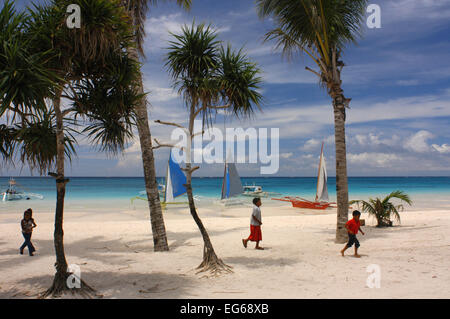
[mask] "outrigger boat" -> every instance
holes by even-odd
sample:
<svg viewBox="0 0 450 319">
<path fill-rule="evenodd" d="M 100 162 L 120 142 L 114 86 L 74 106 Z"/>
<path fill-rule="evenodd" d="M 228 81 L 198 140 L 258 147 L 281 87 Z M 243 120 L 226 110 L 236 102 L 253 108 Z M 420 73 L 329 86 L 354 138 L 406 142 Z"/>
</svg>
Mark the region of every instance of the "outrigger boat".
<svg viewBox="0 0 450 319">
<path fill-rule="evenodd" d="M 267 197 L 268 195 L 268 193 L 263 191 L 261 186 L 255 185 L 246 185 L 243 187 L 243 191 L 242 195 L 246 196 L 257 197 Z"/>
<path fill-rule="evenodd" d="M 280 193 L 263 191 L 262 186 L 254 185 L 244 185 L 243 187 L 243 191 L 242 195 L 245 196 L 253 197 L 266 198 L 271 196 L 280 195 Z"/>
<path fill-rule="evenodd" d="M 32 196 L 33 197 L 39 199 L 43 199 L 43 196 L 39 194 L 29 193 L 27 193 L 20 191 L 16 188 L 17 184 L 15 180 L 12 178 L 10 178 L 8 183 L 8 187 L 5 191 L 0 194 L 0 198 L 1 198 L 3 202 L 15 200 L 30 200 Z"/>
<path fill-rule="evenodd" d="M 272 200 L 277 200 L 282 201 L 291 202 L 293 207 L 302 208 L 323 210 L 329 207 L 334 203 L 329 202 L 329 199 L 327 185 L 327 175 L 325 159 L 323 153 L 323 149 L 324 143 L 322 143 L 321 153 L 319 163 L 318 175 L 317 180 L 317 189 L 315 198 L 314 202 L 300 197 L 292 197 L 288 196 L 281 198 L 272 198 Z"/>
</svg>

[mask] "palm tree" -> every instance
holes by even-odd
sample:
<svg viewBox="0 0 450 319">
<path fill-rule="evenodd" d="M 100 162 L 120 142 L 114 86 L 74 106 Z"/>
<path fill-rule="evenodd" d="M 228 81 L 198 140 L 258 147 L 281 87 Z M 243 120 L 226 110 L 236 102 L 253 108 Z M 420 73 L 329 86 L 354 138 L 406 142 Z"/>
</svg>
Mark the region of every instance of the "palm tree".
<svg viewBox="0 0 450 319">
<path fill-rule="evenodd" d="M 398 190 L 392 192 L 383 199 L 378 198 L 374 199 L 370 198 L 368 201 L 360 200 L 353 200 L 348 203 L 350 204 L 357 203 L 358 205 L 362 203 L 362 208 L 363 212 L 366 212 L 373 216 L 377 219 L 377 227 L 383 227 L 392 226 L 391 215 L 400 223 L 400 216 L 399 212 L 403 211 L 404 207 L 402 204 L 398 205 L 391 204 L 391 199 L 399 199 L 411 206 L 412 201 L 408 195 L 402 191 Z"/>
<path fill-rule="evenodd" d="M 344 64 L 341 59 L 342 54 L 348 43 L 356 43 L 356 39 L 361 33 L 367 0 L 354 0 L 350 1 L 334 0 L 256 0 L 258 13 L 261 18 L 272 17 L 276 27 L 265 35 L 265 40 L 276 40 L 276 48 L 282 48 L 283 54 L 289 57 L 296 53 L 306 53 L 318 67 L 318 71 L 305 67 L 317 76 L 321 86 L 327 89 L 327 93 L 331 97 L 334 115 L 335 133 L 336 165 L 337 217 L 336 242 L 343 244 L 347 239 L 345 224 L 348 219 L 348 190 L 345 135 L 345 109 L 349 107 L 350 100 L 344 96 L 342 88 L 341 73 Z"/>
<path fill-rule="evenodd" d="M 211 124 L 212 115 L 216 113 L 218 109 L 228 109 L 237 116 L 247 116 L 254 111 L 254 106 L 259 108 L 262 97 L 257 91 L 262 78 L 257 76 L 260 72 L 256 65 L 248 60 L 241 50 L 234 52 L 229 45 L 226 49 L 220 46 L 220 42 L 216 40 L 217 35 L 210 27 L 203 24 L 197 26 L 193 24 L 191 28 L 184 26 L 180 35 L 172 34 L 174 38 L 170 45 L 166 60 L 166 65 L 174 82 L 174 86 L 183 97 L 189 116 L 187 132 L 186 163 L 184 170 L 186 174 L 186 187 L 189 204 L 190 212 L 202 235 L 204 243 L 203 260 L 198 268 L 200 272 L 208 271 L 216 275 L 224 271 L 231 272 L 230 267 L 217 257 L 206 229 L 197 213 L 193 197 L 192 183 L 192 173 L 200 167 L 192 167 L 191 156 L 191 147 L 194 136 L 194 122 L 198 115 L 202 120 L 203 127 Z M 176 126 L 182 128 L 179 124 L 157 121 L 158 123 Z M 171 146 L 162 144 L 155 140 L 156 144 L 155 148 L 163 146 Z"/>
<path fill-rule="evenodd" d="M 0 83 L 18 83 L 18 87 L 1 87 L 0 96 L 4 97 L 0 109 L 3 113 L 8 110 L 13 114 L 9 122 L 10 136 L 15 142 L 7 148 L 6 156 L 11 159 L 15 159 L 19 153 L 21 162 L 27 162 L 31 168 L 39 168 L 41 172 L 56 167 L 56 173 L 48 172 L 56 181 L 57 197 L 55 215 L 54 243 L 56 258 L 56 273 L 52 285 L 42 296 L 58 295 L 69 289 L 65 283 L 71 274 L 68 270 L 63 241 L 63 214 L 66 183 L 70 181 L 64 175 L 65 162 L 74 152 L 73 145 L 75 141 L 71 133 L 78 125 L 86 125 L 82 132 L 86 134 L 94 145 L 98 145 L 100 149 L 114 153 L 123 150 L 125 144 L 131 137 L 134 120 L 134 106 L 140 97 L 134 89 L 138 74 L 136 62 L 128 57 L 125 50 L 130 44 L 127 40 L 131 34 L 131 29 L 125 20 L 126 14 L 117 0 L 55 0 L 48 5 L 35 6 L 33 10 L 28 9 L 27 16 L 19 15 L 22 21 L 19 35 L 11 33 L 0 53 L 0 64 L 13 66 L 5 69 L 0 76 Z M 72 3 L 80 5 L 83 16 L 82 28 L 70 30 L 65 25 L 65 8 Z M 26 76 L 33 71 L 13 63 L 19 59 L 30 60 L 35 54 L 46 56 L 41 62 L 37 82 L 27 81 Z M 21 55 L 10 54 L 10 48 L 15 48 L 17 37 L 25 39 L 26 51 L 18 51 Z M 6 21 L 14 22 L 18 19 L 8 2 L 1 15 L 11 15 Z M 83 294 L 88 294 L 94 290 L 81 280 L 82 287 L 74 291 Z M 71 101 L 69 107 L 63 107 L 62 97 Z M 14 95 L 9 94 L 11 89 L 16 90 Z"/>
<path fill-rule="evenodd" d="M 142 95 L 141 101 L 136 105 L 135 110 L 137 118 L 137 126 L 139 135 L 147 197 L 150 211 L 150 216 L 154 245 L 154 251 L 169 251 L 166 233 L 159 196 L 157 185 L 151 134 L 149 126 L 147 108 L 147 101 L 144 92 L 144 88 L 141 74 L 136 88 L 138 93 Z M 134 30 L 133 40 L 135 45 L 128 48 L 128 55 L 139 62 L 139 56 L 144 57 L 143 45 L 145 34 L 144 24 L 146 19 L 146 14 L 150 5 L 156 5 L 157 0 L 122 0 L 123 5 L 131 17 Z M 191 4 L 191 0 L 177 0 L 177 4 L 189 10 Z"/>
</svg>

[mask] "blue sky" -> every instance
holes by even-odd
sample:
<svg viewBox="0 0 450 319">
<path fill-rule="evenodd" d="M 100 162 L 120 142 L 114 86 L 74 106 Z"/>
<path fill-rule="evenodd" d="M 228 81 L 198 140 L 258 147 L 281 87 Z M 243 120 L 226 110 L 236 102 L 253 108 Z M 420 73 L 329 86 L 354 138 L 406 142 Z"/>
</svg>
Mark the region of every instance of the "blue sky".
<svg viewBox="0 0 450 319">
<path fill-rule="evenodd" d="M 387 1 L 375 0 L 370 2 L 381 6 L 382 29 L 366 29 L 357 46 L 349 45 L 342 58 L 346 64 L 342 75 L 344 94 L 352 99 L 347 115 L 347 154 L 349 176 L 379 176 L 450 175 L 450 37 L 450 0 L 409 0 Z M 211 23 L 224 43 L 231 43 L 234 48 L 243 47 L 249 58 L 256 62 L 263 71 L 263 93 L 265 100 L 262 113 L 258 113 L 250 120 L 227 120 L 226 127 L 278 127 L 280 131 L 280 168 L 277 176 L 312 176 L 316 174 L 321 141 L 325 141 L 325 152 L 329 175 L 334 177 L 334 131 L 331 102 L 325 91 L 318 86 L 316 78 L 303 67 L 314 66 L 307 57 L 300 57 L 290 62 L 283 59 L 280 53 L 273 50 L 273 43 L 263 43 L 263 36 L 271 27 L 271 21 L 258 19 L 253 1 L 233 0 L 224 1 L 208 0 L 193 0 L 192 11 L 185 12 L 172 3 L 161 3 L 149 12 L 146 27 L 147 36 L 145 44 L 146 58 L 143 70 L 146 89 L 150 92 L 148 99 L 152 105 L 149 109 L 150 120 L 160 119 L 185 124 L 187 115 L 181 100 L 171 88 L 170 80 L 164 67 L 164 54 L 170 38 L 169 31 L 177 33 L 183 24 L 189 24 L 193 21 Z M 84 139 L 79 139 L 78 156 L 67 169 L 67 174 L 74 176 L 142 176 L 138 139 L 131 141 L 123 155 L 115 159 L 99 153 Z M 224 170 L 221 164 L 201 165 L 196 176 L 220 176 Z M 159 177 L 164 174 L 169 150 L 155 150 L 156 167 Z M 240 176 L 259 176 L 259 164 L 237 164 Z M 169 140 L 171 129 L 151 123 L 151 133 L 160 140 Z M 1 175 L 30 175 L 28 168 L 1 168 Z M 217 128 L 224 128 L 224 118 L 217 116 Z M 17 1 L 19 7 L 31 2 Z"/>
</svg>

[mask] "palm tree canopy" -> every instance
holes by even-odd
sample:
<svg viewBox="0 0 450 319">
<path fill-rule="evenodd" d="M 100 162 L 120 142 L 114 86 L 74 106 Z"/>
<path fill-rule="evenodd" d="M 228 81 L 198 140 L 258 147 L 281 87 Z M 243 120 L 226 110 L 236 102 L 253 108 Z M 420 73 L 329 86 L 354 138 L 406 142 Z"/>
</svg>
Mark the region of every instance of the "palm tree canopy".
<svg viewBox="0 0 450 319">
<path fill-rule="evenodd" d="M 218 78 L 222 102 L 231 104 L 232 111 L 236 117 L 251 115 L 254 111 L 253 104 L 259 109 L 263 98 L 259 91 L 262 79 L 259 75 L 261 72 L 256 63 L 251 62 L 244 53 L 242 49 L 234 52 L 229 44 L 226 48 L 221 47 L 219 51 L 220 67 L 218 70 Z"/>
<path fill-rule="evenodd" d="M 272 17 L 277 28 L 266 34 L 267 39 L 273 39 L 277 40 L 277 46 L 282 48 L 284 52 L 289 55 L 297 51 L 301 51 L 311 53 L 309 48 L 315 47 L 318 53 L 330 67 L 331 64 L 330 59 L 334 48 L 340 51 L 350 42 L 356 42 L 357 37 L 361 35 L 362 25 L 367 4 L 367 0 L 354 0 L 350 1 L 344 0 L 256 0 L 258 13 L 261 18 Z M 313 54 L 312 58 L 317 59 Z"/>
<path fill-rule="evenodd" d="M 0 24 L 8 31 L 0 35 L 7 40 L 0 48 L 0 64 L 7 66 L 0 73 L 0 115 L 7 110 L 13 115 L 0 128 L 4 134 L 0 140 L 1 155 L 6 159 L 20 158 L 21 162 L 27 162 L 31 168 L 39 168 L 41 172 L 47 170 L 55 163 L 56 151 L 56 134 L 55 113 L 49 101 L 55 97 L 53 92 L 64 89 L 62 97 L 72 102 L 63 111 L 65 126 L 65 155 L 69 160 L 75 152 L 73 147 L 75 140 L 72 134 L 78 126 L 86 125 L 82 131 L 102 150 L 117 154 L 129 140 L 135 120 L 134 107 L 141 97 L 136 93 L 136 83 L 139 78 L 139 63 L 128 57 L 126 49 L 132 39 L 128 17 L 118 0 L 84 0 L 66 1 L 54 0 L 51 4 L 36 6 L 19 15 L 15 13 L 10 4 L 6 3 L 0 14 Z M 64 12 L 59 7 L 66 3 L 78 3 L 84 10 L 84 19 L 78 37 L 71 36 L 72 31 L 65 26 Z M 14 43 L 23 39 L 28 40 L 19 44 Z M 35 60 L 42 63 L 30 63 Z M 43 72 L 37 72 L 38 66 Z M 112 37 L 110 42 L 106 37 Z M 17 61 L 22 64 L 11 63 Z M 82 121 L 76 121 L 80 117 Z"/>
<path fill-rule="evenodd" d="M 31 112 L 32 108 L 44 108 L 44 98 L 51 96 L 52 88 L 58 79 L 53 71 L 47 67 L 47 62 L 49 58 L 53 57 L 53 53 L 46 50 L 37 50 L 33 44 L 34 40 L 26 31 L 30 20 L 29 16 L 23 13 L 18 13 L 14 8 L 12 1 L 7 0 L 4 4 L 0 12 L 0 113 L 0 117 L 8 110 L 12 111 L 13 120 L 17 114 L 26 114 Z"/>
<path fill-rule="evenodd" d="M 51 50 L 56 53 L 55 58 L 49 61 L 49 67 L 57 70 L 67 77 L 67 75 L 75 77 L 80 74 L 67 74 L 67 72 L 75 70 L 79 72 L 87 73 L 93 65 L 103 66 L 107 57 L 113 51 L 122 50 L 132 44 L 132 29 L 128 14 L 121 5 L 120 0 L 52 0 L 51 4 L 35 5 L 33 9 L 29 8 L 30 20 L 28 28 L 28 32 L 42 51 Z M 81 27 L 71 29 L 66 26 L 67 13 L 66 9 L 69 4 L 75 4 L 80 6 L 81 14 Z"/>
<path fill-rule="evenodd" d="M 209 124 L 211 112 L 217 111 L 218 107 L 231 109 L 235 115 L 250 115 L 254 110 L 254 106 L 259 108 L 263 97 L 258 91 L 261 84 L 260 71 L 256 64 L 251 62 L 243 53 L 242 49 L 234 52 L 229 44 L 226 48 L 221 46 L 221 42 L 217 39 L 217 35 L 210 25 L 200 24 L 195 26 L 194 22 L 191 27 L 183 26 L 181 34 L 171 34 L 175 39 L 171 41 L 166 58 L 166 66 L 174 82 L 174 87 L 178 88 L 179 93 L 183 95 L 186 105 L 194 113 L 201 112 L 204 121 Z"/>
</svg>

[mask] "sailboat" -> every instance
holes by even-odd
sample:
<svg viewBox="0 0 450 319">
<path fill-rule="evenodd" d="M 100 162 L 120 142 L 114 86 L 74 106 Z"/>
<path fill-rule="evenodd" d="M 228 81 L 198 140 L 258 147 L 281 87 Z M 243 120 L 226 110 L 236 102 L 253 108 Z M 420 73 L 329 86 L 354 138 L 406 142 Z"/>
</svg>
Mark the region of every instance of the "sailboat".
<svg viewBox="0 0 450 319">
<path fill-rule="evenodd" d="M 164 200 L 160 203 L 164 206 L 168 204 L 186 204 L 186 202 L 175 202 L 174 199 L 179 196 L 185 194 L 187 190 L 184 185 L 186 184 L 186 177 L 182 171 L 179 165 L 173 161 L 172 157 L 170 154 L 167 167 L 165 183 L 164 190 Z"/>
<path fill-rule="evenodd" d="M 243 204 L 243 200 L 235 197 L 241 195 L 244 190 L 238 173 L 236 167 L 234 163 L 228 160 L 226 160 L 224 168 L 224 175 L 222 184 L 221 199 L 219 203 L 226 206 L 231 205 Z"/>
<path fill-rule="evenodd" d="M 173 159 L 170 153 L 167 167 L 165 181 L 165 185 L 158 184 L 158 191 L 160 195 L 163 199 L 161 203 L 162 208 L 166 208 L 167 205 L 184 205 L 189 203 L 187 202 L 180 202 L 173 200 L 177 197 L 182 195 L 186 193 L 186 189 L 184 185 L 186 184 L 186 178 L 179 165 Z M 147 198 L 139 196 L 137 196 L 131 199 L 132 204 L 135 199 L 147 200 Z M 143 191 L 138 194 L 145 195 L 147 191 Z"/>
<path fill-rule="evenodd" d="M 286 201 L 291 202 L 293 207 L 302 208 L 314 209 L 318 209 L 322 210 L 327 208 L 334 203 L 330 203 L 329 200 L 327 185 L 327 173 L 325 160 L 323 152 L 324 142 L 322 145 L 319 163 L 317 182 L 317 188 L 314 202 L 300 197 L 292 197 L 288 196 L 281 198 L 271 198 L 274 200 Z"/>
</svg>

